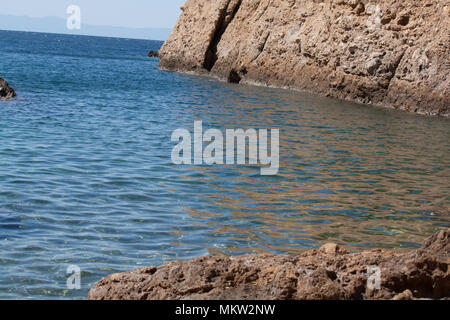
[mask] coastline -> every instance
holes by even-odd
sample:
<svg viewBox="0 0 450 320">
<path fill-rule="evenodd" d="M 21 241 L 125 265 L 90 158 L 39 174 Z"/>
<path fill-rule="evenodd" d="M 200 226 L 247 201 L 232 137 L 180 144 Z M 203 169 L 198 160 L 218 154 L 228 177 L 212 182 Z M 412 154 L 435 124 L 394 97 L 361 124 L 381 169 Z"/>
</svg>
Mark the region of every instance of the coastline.
<svg viewBox="0 0 450 320">
<path fill-rule="evenodd" d="M 313 90 L 309 90 L 297 87 L 281 86 L 274 85 L 269 83 L 259 82 L 255 80 L 248 80 L 248 79 L 239 83 L 240 85 L 244 85 L 265 88 L 284 90 L 311 95 L 320 98 L 328 98 L 344 102 L 357 104 L 363 106 L 374 108 L 380 108 L 386 110 L 392 110 L 411 115 L 424 116 L 433 118 L 450 119 L 450 109 L 446 112 L 437 114 L 425 109 L 418 109 L 413 112 L 402 108 L 397 108 L 391 105 L 370 103 L 365 103 L 361 101 L 340 98 L 329 95 L 322 95 Z M 228 80 L 217 75 L 204 71 L 196 71 L 174 70 L 166 69 L 160 66 L 158 70 L 166 72 L 171 72 L 180 74 L 200 77 L 224 83 L 228 83 Z"/>
<path fill-rule="evenodd" d="M 376 249 L 359 253 L 350 253 L 345 249 L 335 244 L 326 244 L 319 249 L 308 251 L 296 257 L 280 255 L 248 255 L 233 257 L 202 257 L 187 261 L 169 262 L 160 267 L 149 267 L 123 273 L 113 274 L 99 281 L 89 292 L 88 300 L 284 300 L 379 300 L 450 299 L 450 228 L 432 236 L 425 241 L 422 248 L 403 254 L 381 249 Z"/>
<path fill-rule="evenodd" d="M 183 12 L 170 37 L 160 50 L 160 70 L 200 75 L 228 82 L 267 86 L 307 92 L 349 101 L 430 115 L 450 116 L 450 81 L 446 76 L 449 67 L 445 61 L 449 54 L 448 12 L 450 8 L 445 1 L 419 1 L 411 0 L 401 3 L 389 0 L 375 1 L 325 1 L 318 3 L 310 1 L 300 4 L 275 3 L 226 0 L 219 0 L 203 5 L 197 0 L 188 0 L 183 8 Z"/>
<path fill-rule="evenodd" d="M 202 76 L 225 82 L 285 89 L 430 116 L 449 117 L 450 86 L 447 64 L 442 62 L 449 53 L 449 7 L 447 1 L 423 1 L 409 0 L 401 3 L 391 0 L 344 0 L 306 1 L 301 3 L 277 1 L 217 0 L 205 3 L 199 0 L 189 0 L 180 8 L 183 12 L 171 35 L 159 52 L 160 62 L 158 70 Z M 186 261 L 173 261 L 158 267 L 154 266 L 111 275 L 99 281 L 89 292 L 89 300 L 212 300 L 378 300 L 449 299 L 450 285 L 450 229 L 438 233 L 426 240 L 422 248 L 403 254 L 381 249 L 352 253 L 337 245 L 331 243 L 294 257 L 282 255 L 247 255 L 235 257 L 209 256 Z M 374 266 L 379 272 L 379 287 L 371 287 L 371 270 Z"/>
<path fill-rule="evenodd" d="M 255 301 L 344 300 L 450 300 L 450 76 L 450 0 L 183 0 L 181 17 L 167 41 L 0 30 L 3 72 L 0 76 L 0 111 L 1 209 L 0 300 L 169 300 L 183 307 L 181 316 L 191 315 L 183 310 L 188 301 L 237 301 L 243 304 Z M 120 9 L 121 24 L 157 22 L 149 17 L 149 10 L 162 18 L 170 10 L 175 20 L 178 3 L 164 11 L 159 5 L 128 5 L 130 16 Z M 104 15 L 106 10 L 89 9 L 89 17 Z M 152 314 L 168 303 L 152 303 Z M 173 308 L 166 313 L 174 317 Z"/>
</svg>

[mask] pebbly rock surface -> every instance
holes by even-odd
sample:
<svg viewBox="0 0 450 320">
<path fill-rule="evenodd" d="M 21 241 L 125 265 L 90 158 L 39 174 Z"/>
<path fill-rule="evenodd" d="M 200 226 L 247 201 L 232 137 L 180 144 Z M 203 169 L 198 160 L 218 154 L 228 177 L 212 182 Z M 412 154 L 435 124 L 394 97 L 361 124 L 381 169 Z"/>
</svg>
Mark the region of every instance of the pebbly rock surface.
<svg viewBox="0 0 450 320">
<path fill-rule="evenodd" d="M 160 68 L 164 70 L 209 75 L 229 82 L 266 85 L 308 91 L 322 95 L 431 115 L 450 115 L 450 110 L 450 0 L 244 0 L 187 0 L 180 18 L 171 35 L 160 50 Z"/>
<path fill-rule="evenodd" d="M 129 272 L 110 275 L 96 284 L 89 293 L 89 300 L 129 299 L 134 300 L 147 299 L 151 300 L 194 299 L 206 300 L 210 299 L 233 300 L 262 299 L 266 300 L 307 299 L 321 300 L 326 299 L 450 299 L 450 228 L 429 238 L 421 248 L 406 254 L 401 254 L 379 249 L 352 254 L 335 244 L 328 244 L 319 249 L 306 252 L 296 257 L 269 255 L 248 255 L 237 257 L 203 257 L 188 261 L 171 262 L 159 267 L 149 267 Z"/>
<path fill-rule="evenodd" d="M 12 89 L 4 79 L 0 78 L 0 99 L 5 100 L 14 98 L 16 95 L 14 89 Z"/>
</svg>

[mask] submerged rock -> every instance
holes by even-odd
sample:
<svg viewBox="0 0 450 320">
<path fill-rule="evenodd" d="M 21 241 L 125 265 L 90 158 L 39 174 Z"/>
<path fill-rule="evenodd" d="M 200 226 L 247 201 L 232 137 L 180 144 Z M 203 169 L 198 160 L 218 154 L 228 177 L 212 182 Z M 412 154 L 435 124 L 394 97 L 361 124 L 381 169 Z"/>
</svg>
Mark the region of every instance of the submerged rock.
<svg viewBox="0 0 450 320">
<path fill-rule="evenodd" d="M 266 1 L 258 0 L 188 0 L 183 7 L 181 16 L 171 35 L 160 50 L 160 68 L 164 70 L 204 74 L 227 81 L 304 90 L 327 96 L 432 115 L 450 115 L 450 80 L 449 74 L 450 38 L 450 7 L 447 0 L 380 0 L 376 1 L 358 0 L 285 1 L 281 0 Z"/>
<path fill-rule="evenodd" d="M 0 78 L 0 99 L 11 99 L 15 97 L 16 95 L 15 91 L 9 85 L 4 79 Z"/>
<path fill-rule="evenodd" d="M 110 275 L 99 282 L 90 290 L 88 298 L 92 300 L 105 299 L 149 299 L 153 300 L 194 299 L 246 300 L 251 299 L 277 300 L 330 299 L 441 299 L 450 298 L 450 229 L 430 237 L 421 248 L 405 254 L 380 249 L 351 254 L 345 249 L 335 244 L 328 244 L 319 249 L 306 252 L 296 257 L 273 255 L 247 255 L 236 257 L 204 257 L 187 261 L 171 262 L 159 267 L 149 267 L 129 272 Z"/>
</svg>

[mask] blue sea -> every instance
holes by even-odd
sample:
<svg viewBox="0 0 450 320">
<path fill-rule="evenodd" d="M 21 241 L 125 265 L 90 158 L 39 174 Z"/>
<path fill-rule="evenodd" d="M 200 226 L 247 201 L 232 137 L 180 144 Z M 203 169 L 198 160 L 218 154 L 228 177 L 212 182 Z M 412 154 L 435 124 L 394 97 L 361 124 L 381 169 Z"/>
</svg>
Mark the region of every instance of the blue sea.
<svg viewBox="0 0 450 320">
<path fill-rule="evenodd" d="M 187 259 L 210 254 L 278 253 L 296 254 L 329 242 L 339 243 L 354 251 L 380 247 L 403 251 L 418 247 L 427 236 L 450 226 L 450 119 L 427 117 L 320 97 L 298 92 L 224 83 L 205 78 L 158 71 L 158 59 L 146 57 L 149 50 L 158 50 L 162 43 L 155 41 L 0 31 L 0 74 L 17 92 L 17 100 L 0 102 L 0 299 L 85 299 L 93 284 L 108 274 L 179 259 Z M 174 165 L 171 160 L 173 130 L 183 128 L 193 131 L 194 121 L 203 120 L 203 127 L 224 130 L 230 128 L 280 129 L 280 171 L 276 176 L 260 176 L 260 166 L 196 165 Z M 67 288 L 67 267 L 77 265 L 81 271 L 81 290 Z"/>
</svg>

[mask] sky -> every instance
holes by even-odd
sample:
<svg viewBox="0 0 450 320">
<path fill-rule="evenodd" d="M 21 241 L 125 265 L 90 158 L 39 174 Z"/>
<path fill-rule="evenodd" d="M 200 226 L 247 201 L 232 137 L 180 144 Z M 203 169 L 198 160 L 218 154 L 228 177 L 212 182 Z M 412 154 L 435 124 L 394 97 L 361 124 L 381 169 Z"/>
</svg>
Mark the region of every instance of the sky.
<svg viewBox="0 0 450 320">
<path fill-rule="evenodd" d="M 185 3 L 185 0 L 10 0 L 2 1 L 0 8 L 0 15 L 7 15 L 37 17 L 58 17 L 66 19 L 68 16 L 66 13 L 68 6 L 73 5 L 79 6 L 81 10 L 82 23 L 85 24 L 99 26 L 110 26 L 132 28 L 173 28 L 181 12 L 179 7 Z"/>
</svg>

